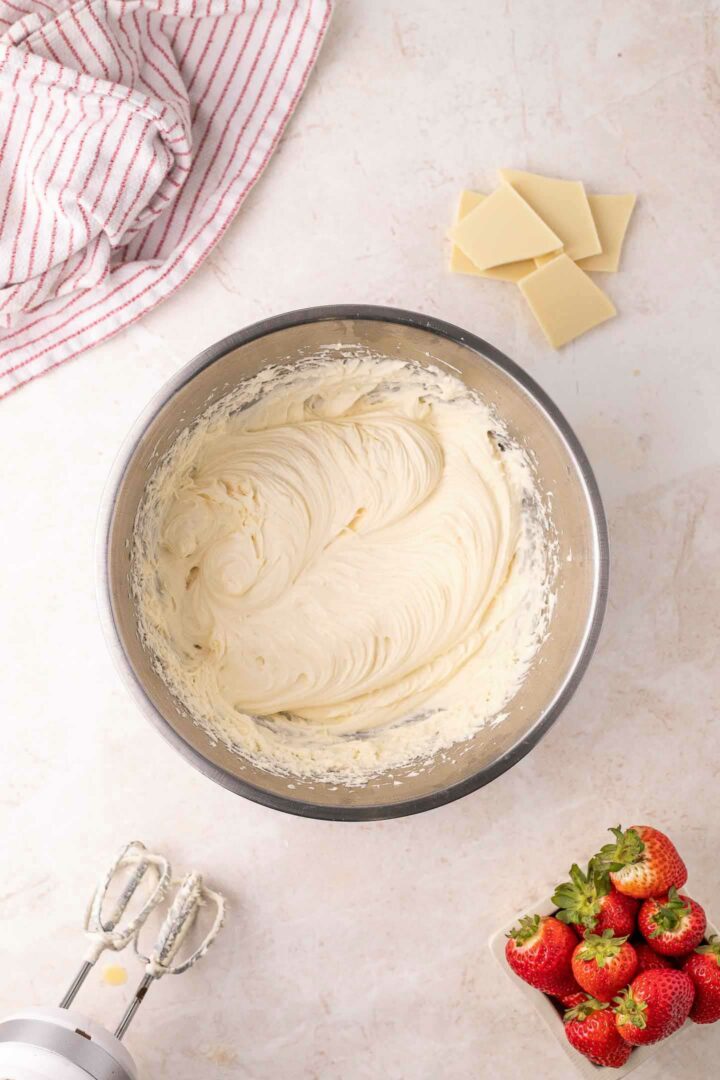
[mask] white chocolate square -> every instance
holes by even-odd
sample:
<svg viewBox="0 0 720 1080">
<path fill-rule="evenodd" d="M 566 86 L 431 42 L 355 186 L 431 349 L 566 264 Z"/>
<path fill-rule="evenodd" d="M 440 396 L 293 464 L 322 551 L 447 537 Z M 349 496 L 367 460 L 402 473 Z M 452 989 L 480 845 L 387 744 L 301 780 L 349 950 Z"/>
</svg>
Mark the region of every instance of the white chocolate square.
<svg viewBox="0 0 720 1080">
<path fill-rule="evenodd" d="M 456 224 L 451 234 L 453 241 L 480 271 L 493 267 L 532 258 L 553 251 L 563 245 L 558 237 L 511 186 L 503 184 L 480 202 Z"/>
<path fill-rule="evenodd" d="M 614 272 L 618 269 L 625 236 L 636 200 L 635 194 L 621 194 L 617 195 L 589 195 L 588 198 L 602 246 L 602 253 L 582 259 L 578 263 L 583 270 Z"/>
<path fill-rule="evenodd" d="M 551 345 L 558 348 L 615 315 L 617 311 L 608 297 L 573 260 L 565 254 L 561 254 L 520 281 L 518 285 Z"/>
<path fill-rule="evenodd" d="M 516 283 L 523 277 L 535 269 L 535 262 L 530 259 L 503 265 L 485 270 L 478 269 L 472 261 L 463 253 L 457 245 L 453 244 L 451 249 L 450 268 L 453 272 L 469 274 L 486 278 Z M 465 190 L 461 192 L 456 219 L 456 224 L 488 196 L 471 190 Z"/>
<path fill-rule="evenodd" d="M 556 179 L 514 169 L 500 169 L 499 174 L 504 181 L 511 185 L 561 239 L 556 249 L 562 248 L 569 257 L 576 260 L 600 253 L 602 249 L 590 206 L 583 184 L 579 181 Z"/>
</svg>

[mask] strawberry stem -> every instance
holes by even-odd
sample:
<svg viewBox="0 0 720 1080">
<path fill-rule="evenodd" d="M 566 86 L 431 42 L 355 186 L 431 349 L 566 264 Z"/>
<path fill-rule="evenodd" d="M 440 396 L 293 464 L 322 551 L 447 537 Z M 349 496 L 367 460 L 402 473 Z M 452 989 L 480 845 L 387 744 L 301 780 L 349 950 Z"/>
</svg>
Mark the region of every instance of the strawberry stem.
<svg viewBox="0 0 720 1080">
<path fill-rule="evenodd" d="M 584 1021 L 595 1012 L 609 1007 L 609 1003 L 602 1002 L 592 997 L 588 997 L 585 1001 L 566 1011 L 564 1015 L 564 1022 L 566 1023 L 572 1020 Z"/>
<path fill-rule="evenodd" d="M 637 831 L 632 828 L 623 833 L 621 826 L 609 830 L 616 837 L 616 842 L 604 845 L 595 859 L 599 867 L 612 873 L 616 873 L 628 866 L 634 865 L 642 861 L 645 850 L 645 845 Z"/>
<path fill-rule="evenodd" d="M 691 914 L 691 907 L 684 899 L 679 896 L 677 890 L 673 885 L 668 892 L 668 899 L 666 903 L 658 906 L 649 919 L 656 926 L 650 936 L 654 938 L 664 933 L 676 931 L 685 917 Z"/>
<path fill-rule="evenodd" d="M 713 935 L 708 938 L 708 943 L 700 946 L 695 949 L 695 952 L 701 954 L 714 956 L 719 966 L 720 966 L 720 939 L 717 935 Z"/>
<path fill-rule="evenodd" d="M 587 929 L 594 930 L 601 908 L 601 899 L 609 893 L 610 884 L 608 875 L 597 868 L 592 859 L 585 874 L 576 863 L 570 869 L 570 881 L 562 883 L 557 887 L 552 900 L 559 910 L 556 917 L 561 921 L 570 924 L 578 924 Z"/>
<path fill-rule="evenodd" d="M 541 917 L 537 914 L 532 916 L 525 916 L 521 918 L 519 927 L 514 927 L 506 936 L 511 938 L 519 945 L 524 945 L 535 936 L 539 933 Z"/>
<path fill-rule="evenodd" d="M 635 1027 L 639 1030 L 643 1030 L 647 1025 L 647 1006 L 646 1002 L 636 999 L 633 995 L 632 989 L 630 987 L 626 992 L 615 998 L 616 1006 L 615 1011 L 621 1023 L 631 1025 Z"/>
<path fill-rule="evenodd" d="M 586 935 L 578 954 L 583 961 L 590 961 L 594 960 L 599 968 L 603 968 L 607 962 L 617 956 L 627 940 L 627 936 L 621 937 L 616 937 L 612 929 L 607 929 L 600 935 L 590 934 Z"/>
</svg>

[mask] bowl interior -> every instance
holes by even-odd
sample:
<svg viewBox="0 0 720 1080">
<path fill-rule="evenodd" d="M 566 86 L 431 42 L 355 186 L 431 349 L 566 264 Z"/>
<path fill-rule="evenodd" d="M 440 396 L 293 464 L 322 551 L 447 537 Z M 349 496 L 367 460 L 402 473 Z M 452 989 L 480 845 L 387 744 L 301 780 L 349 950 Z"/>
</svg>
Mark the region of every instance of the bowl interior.
<svg viewBox="0 0 720 1080">
<path fill-rule="evenodd" d="M 376 308 L 377 314 L 333 319 L 320 312 L 308 321 L 289 316 L 252 328 L 210 349 L 176 377 L 151 407 L 149 421 L 144 416 L 121 464 L 102 544 L 111 634 L 121 664 L 146 711 L 164 735 L 200 769 L 238 793 L 279 808 L 306 815 L 346 819 L 394 816 L 438 805 L 486 783 L 524 755 L 550 725 L 578 682 L 598 632 L 604 602 L 606 559 L 604 519 L 592 476 L 576 440 L 555 408 L 521 371 L 489 346 L 445 324 Z M 212 741 L 170 694 L 140 642 L 129 582 L 131 536 L 137 508 L 154 467 L 178 434 L 215 399 L 264 367 L 358 344 L 386 355 L 442 366 L 457 374 L 496 408 L 512 435 L 533 453 L 541 494 L 551 496 L 552 518 L 558 544 L 557 596 L 549 631 L 522 686 L 506 707 L 507 719 L 437 757 L 423 767 L 411 767 L 378 776 L 360 788 L 290 779 L 269 773 Z"/>
</svg>

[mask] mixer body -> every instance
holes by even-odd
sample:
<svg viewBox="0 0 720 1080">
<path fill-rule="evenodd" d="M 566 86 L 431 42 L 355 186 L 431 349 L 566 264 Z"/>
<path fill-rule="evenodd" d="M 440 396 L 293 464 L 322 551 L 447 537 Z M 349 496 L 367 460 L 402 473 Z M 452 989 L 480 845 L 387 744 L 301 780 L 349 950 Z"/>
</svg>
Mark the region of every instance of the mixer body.
<svg viewBox="0 0 720 1080">
<path fill-rule="evenodd" d="M 0 1021 L 0 1080 L 138 1080 L 138 1073 L 131 1056 L 123 1045 L 103 1027 L 74 1010 L 55 1008 L 29 1008 L 17 1012 Z"/>
</svg>

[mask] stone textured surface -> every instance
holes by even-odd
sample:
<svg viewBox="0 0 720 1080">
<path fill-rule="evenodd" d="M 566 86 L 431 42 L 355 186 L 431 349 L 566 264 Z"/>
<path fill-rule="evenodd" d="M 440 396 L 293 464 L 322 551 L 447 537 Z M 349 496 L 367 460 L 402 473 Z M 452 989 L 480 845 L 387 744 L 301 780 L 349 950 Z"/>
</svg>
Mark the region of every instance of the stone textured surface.
<svg viewBox="0 0 720 1080">
<path fill-rule="evenodd" d="M 185 289 L 129 331 L 9 399 L 0 407 L 3 496 L 0 636 L 3 642 L 0 852 L 1 1008 L 57 1001 L 83 950 L 77 925 L 98 869 L 123 840 L 137 836 L 169 850 L 179 868 L 199 865 L 231 897 L 232 913 L 222 944 L 195 972 L 154 989 L 127 1039 L 146 1076 L 157 1080 L 331 1080 L 511 1078 L 570 1080 L 573 1067 L 492 962 L 486 943 L 490 932 L 547 892 L 572 859 L 601 841 L 605 826 L 644 820 L 667 828 L 681 843 L 694 888 L 720 918 L 718 671 L 720 632 L 720 458 L 717 435 L 718 143 L 720 107 L 716 5 L 611 0 L 599 7 L 560 0 L 477 4 L 474 0 L 341 0 L 321 60 L 281 148 L 218 249 Z M 101 640 L 94 599 L 93 536 L 96 510 L 110 463 L 130 423 L 162 381 L 206 344 L 259 317 L 302 305 L 352 300 L 400 305 L 436 314 L 486 337 L 526 367 L 565 410 L 594 463 L 608 509 L 613 547 L 610 607 L 598 654 L 574 702 L 541 745 L 509 774 L 459 803 L 414 819 L 358 826 L 294 820 L 234 798 L 191 770 L 158 739 L 122 689 Z M 601 279 L 622 314 L 558 354 L 548 349 L 513 286 L 448 275 L 444 237 L 461 187 L 489 188 L 500 164 L 585 179 L 590 190 L 639 192 L 622 273 Z M 638 1071 L 638 1080 L 714 1075 L 720 1027 L 693 1030 Z M 118 1016 L 136 973 L 119 989 L 92 982 L 83 1001 L 100 1020 Z"/>
</svg>

